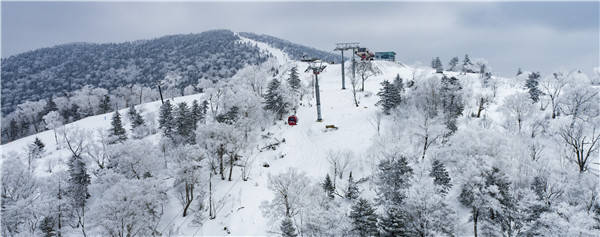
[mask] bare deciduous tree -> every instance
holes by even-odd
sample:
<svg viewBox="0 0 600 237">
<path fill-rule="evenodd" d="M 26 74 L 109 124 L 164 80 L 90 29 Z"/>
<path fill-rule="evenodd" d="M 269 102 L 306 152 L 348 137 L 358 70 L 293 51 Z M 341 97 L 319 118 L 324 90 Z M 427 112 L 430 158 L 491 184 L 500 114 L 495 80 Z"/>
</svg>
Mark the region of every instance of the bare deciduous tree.
<svg viewBox="0 0 600 237">
<path fill-rule="evenodd" d="M 361 80 L 361 91 L 364 91 L 364 84 L 367 79 L 371 77 L 376 75 L 381 74 L 381 70 L 377 67 L 370 61 L 361 61 L 356 63 L 356 73 L 360 76 Z"/>
<path fill-rule="evenodd" d="M 589 159 L 598 156 L 597 152 L 599 148 L 598 144 L 598 140 L 600 140 L 600 133 L 596 130 L 596 126 L 589 123 L 578 122 L 568 126 L 563 126 L 560 130 L 559 135 L 572 153 L 571 159 L 577 164 L 580 172 L 584 172 L 588 169 Z M 591 126 L 591 128 L 585 126 L 587 125 Z"/>
</svg>

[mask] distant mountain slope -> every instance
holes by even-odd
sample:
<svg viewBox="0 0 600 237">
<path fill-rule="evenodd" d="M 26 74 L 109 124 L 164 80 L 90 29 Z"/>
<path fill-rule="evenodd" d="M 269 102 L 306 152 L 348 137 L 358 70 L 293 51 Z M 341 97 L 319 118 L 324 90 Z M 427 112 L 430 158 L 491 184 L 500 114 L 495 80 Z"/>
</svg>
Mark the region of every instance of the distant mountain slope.
<svg viewBox="0 0 600 237">
<path fill-rule="evenodd" d="M 300 60 L 304 54 L 310 57 L 317 57 L 326 61 L 330 62 L 332 61 L 337 62 L 340 60 L 340 56 L 336 55 L 336 54 L 297 44 L 291 42 L 286 40 L 264 34 L 260 35 L 254 33 L 244 32 L 240 32 L 239 35 L 253 40 L 263 42 L 271 45 L 272 47 L 277 48 L 282 50 L 289 55 L 289 57 L 295 60 Z"/>
<path fill-rule="evenodd" d="M 34 101 L 64 94 L 89 85 L 110 90 L 122 86 L 137 84 L 154 87 L 159 79 L 164 79 L 168 73 L 177 76 L 177 86 L 182 89 L 188 85 L 195 85 L 199 79 L 206 78 L 214 79 L 230 77 L 247 64 L 257 64 L 265 61 L 268 55 L 250 43 L 241 43 L 238 36 L 228 30 L 215 30 L 196 34 L 176 35 L 166 36 L 155 39 L 131 42 L 95 44 L 91 43 L 74 43 L 39 49 L 2 59 L 1 64 L 2 79 L 1 83 L 2 103 L 1 109 L 4 114 L 14 111 L 17 105 L 27 100 Z"/>
</svg>

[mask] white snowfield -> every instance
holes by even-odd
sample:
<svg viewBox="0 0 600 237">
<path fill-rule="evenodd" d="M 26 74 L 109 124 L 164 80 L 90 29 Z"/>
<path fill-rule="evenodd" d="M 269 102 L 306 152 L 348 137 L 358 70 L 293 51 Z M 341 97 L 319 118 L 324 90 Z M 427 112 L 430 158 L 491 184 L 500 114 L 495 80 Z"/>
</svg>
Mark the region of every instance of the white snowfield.
<svg viewBox="0 0 600 237">
<path fill-rule="evenodd" d="M 233 181 L 222 181 L 215 175 L 213 185 L 217 187 L 215 195 L 217 210 L 216 219 L 208 220 L 201 226 L 192 225 L 193 214 L 185 218 L 181 217 L 181 206 L 176 199 L 173 192 L 169 193 L 169 203 L 160 225 L 162 233 L 178 236 L 211 236 L 234 235 L 258 236 L 275 235 L 272 231 L 278 229 L 279 223 L 270 223 L 263 215 L 260 208 L 261 203 L 273 199 L 273 193 L 267 189 L 268 176 L 283 172 L 292 167 L 304 172 L 315 182 L 320 182 L 328 171 L 329 167 L 326 156 L 329 151 L 350 151 L 355 154 L 351 171 L 357 180 L 372 172 L 375 163 L 366 155 L 377 132 L 372 122 L 373 118 L 381 109 L 375 106 L 378 99 L 376 94 L 383 79 L 392 81 L 397 74 L 406 80 L 412 78 L 414 69 L 399 63 L 374 61 L 383 73 L 367 80 L 365 84 L 365 92 L 359 92 L 360 106 L 355 107 L 350 84 L 350 75 L 346 74 L 346 90 L 341 90 L 341 68 L 339 64 L 327 66 L 324 72 L 319 75 L 319 81 L 323 122 L 317 122 L 316 106 L 313 95 L 306 95 L 296 114 L 299 120 L 298 125 L 290 126 L 281 121 L 260 134 L 272 133 L 271 138 L 259 140 L 251 152 L 254 157 L 248 181 L 244 181 L 239 177 L 240 171 L 235 169 Z M 46 171 L 49 163 L 59 164 L 70 157 L 70 153 L 64 146 L 57 150 L 53 131 L 49 130 L 1 146 L 3 156 L 10 156 L 11 152 L 23 153 L 28 145 L 37 137 L 45 143 L 47 153 L 43 159 L 37 161 L 36 175 L 42 177 L 50 174 Z M 110 127 L 112 113 L 82 119 L 66 126 L 84 128 L 93 132 L 97 129 L 106 129 Z M 254 42 L 260 47 L 271 52 L 281 64 L 292 61 L 280 50 L 272 48 L 263 43 Z M 145 113 L 157 113 L 162 102 L 157 101 L 137 106 Z M 202 94 L 172 98 L 174 103 L 185 102 L 191 103 L 194 99 L 203 100 Z M 285 141 L 275 150 L 258 151 L 263 147 L 273 141 L 272 138 Z M 310 74 L 305 72 L 306 63 L 297 62 L 299 71 L 305 84 L 309 84 Z M 514 92 L 514 88 L 499 86 L 498 98 Z M 493 104 L 485 112 L 492 119 L 498 118 L 496 109 L 497 105 Z M 160 133 L 144 138 L 158 145 Z M 434 74 L 432 69 L 420 69 L 419 73 Z M 334 125 L 340 129 L 325 129 L 325 125 Z M 125 116 L 127 109 L 121 109 L 120 113 Z M 72 235 L 79 235 L 79 231 L 73 230 Z M 465 227 L 469 228 L 470 224 L 465 220 Z M 373 190 L 363 190 L 369 195 Z M 67 169 L 57 165 L 55 169 Z M 465 115 L 472 112 L 465 109 Z M 242 41 L 252 41 L 247 38 Z M 262 165 L 269 164 L 268 168 Z"/>
</svg>

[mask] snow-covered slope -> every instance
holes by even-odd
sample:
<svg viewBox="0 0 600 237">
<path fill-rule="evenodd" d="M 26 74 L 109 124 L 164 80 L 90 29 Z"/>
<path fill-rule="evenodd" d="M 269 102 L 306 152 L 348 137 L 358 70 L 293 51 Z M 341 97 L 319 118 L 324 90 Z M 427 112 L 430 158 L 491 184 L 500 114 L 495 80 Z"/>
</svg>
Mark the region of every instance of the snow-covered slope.
<svg viewBox="0 0 600 237">
<path fill-rule="evenodd" d="M 381 69 L 382 74 L 369 78 L 365 84 L 365 92 L 360 93 L 360 106 L 355 107 L 348 79 L 345 91 L 341 89 L 341 65 L 328 65 L 324 72 L 319 75 L 319 80 L 323 121 L 317 123 L 316 108 L 314 98 L 310 93 L 305 97 L 296 113 L 299 119 L 298 125 L 292 127 L 280 121 L 261 134 L 272 133 L 271 137 L 258 141 L 258 147 L 252 149 L 253 160 L 248 182 L 238 178 L 231 182 L 215 179 L 216 193 L 216 218 L 205 222 L 201 227 L 191 223 L 192 217 L 181 218 L 180 206 L 171 191 L 168 207 L 160 225 L 162 233 L 176 235 L 196 236 L 235 235 L 272 235 L 273 224 L 263 217 L 260 207 L 261 203 L 273 199 L 273 193 L 267 189 L 268 176 L 283 172 L 292 167 L 304 172 L 316 182 L 320 182 L 329 167 L 326 157 L 329 151 L 348 151 L 353 153 L 355 158 L 352 165 L 352 171 L 357 180 L 371 173 L 374 163 L 366 153 L 371 146 L 377 131 L 373 124 L 373 118 L 380 109 L 374 105 L 378 99 L 376 94 L 383 80 L 392 80 L 398 74 L 403 78 L 412 78 L 416 70 L 398 63 L 375 61 L 375 65 Z M 50 130 L 0 146 L 3 154 L 21 153 L 38 137 L 47 145 L 45 158 L 38 161 L 36 175 L 41 176 L 48 175 L 47 168 L 50 163 L 60 164 L 59 160 L 69 158 L 69 152 L 63 147 L 57 149 L 54 139 L 54 131 Z M 83 119 L 66 126 L 86 128 L 91 131 L 110 128 L 111 113 Z M 268 51 L 277 58 L 279 65 L 291 62 L 285 53 L 266 44 L 243 38 L 242 41 L 249 41 Z M 160 100 L 138 106 L 144 113 L 159 113 Z M 174 103 L 185 102 L 190 103 L 193 99 L 204 100 L 204 94 L 197 94 L 188 96 L 173 98 Z M 260 151 L 259 148 L 269 144 L 274 138 L 284 142 L 275 150 Z M 498 93 L 501 98 L 509 92 L 508 87 L 499 86 Z M 158 145 L 160 134 L 144 138 Z M 311 74 L 301 73 L 305 84 L 310 84 Z M 301 62 L 295 62 L 302 72 L 307 65 Z M 432 70 L 422 69 L 417 73 L 432 74 Z M 325 125 L 335 125 L 338 130 L 326 129 Z M 126 108 L 119 113 L 126 114 Z M 66 168 L 57 165 L 55 169 Z"/>
</svg>

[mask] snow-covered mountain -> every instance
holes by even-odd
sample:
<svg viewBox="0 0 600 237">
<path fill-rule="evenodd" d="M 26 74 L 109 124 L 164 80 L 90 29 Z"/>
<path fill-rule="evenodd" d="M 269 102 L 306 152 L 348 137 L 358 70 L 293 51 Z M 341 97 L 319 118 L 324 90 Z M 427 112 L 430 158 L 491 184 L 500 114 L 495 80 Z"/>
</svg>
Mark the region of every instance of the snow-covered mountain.
<svg viewBox="0 0 600 237">
<path fill-rule="evenodd" d="M 27 229 L 34 221 L 46 223 L 44 217 L 56 215 L 55 206 L 63 201 L 43 202 L 45 189 L 40 184 L 68 181 L 56 177 L 63 171 L 67 180 L 73 169 L 68 166 L 77 146 L 90 176 L 86 230 L 88 235 L 113 235 L 109 230 L 130 231 L 112 226 L 119 220 L 135 229 L 144 226 L 140 233 L 174 236 L 203 236 L 240 235 L 252 236 L 281 235 L 285 208 L 274 180 L 293 179 L 288 187 L 292 227 L 305 236 L 359 236 L 369 232 L 357 232 L 354 216 L 359 212 L 355 199 L 345 197 L 349 186 L 357 185 L 361 196 L 377 208 L 381 229 L 385 227 L 390 206 L 383 193 L 402 195 L 404 202 L 394 207 L 404 210 L 403 226 L 393 230 L 386 229 L 388 234 L 469 236 L 473 234 L 473 210 L 479 211 L 479 234 L 556 234 L 566 236 L 576 233 L 586 236 L 597 234 L 598 218 L 600 214 L 597 145 L 581 145 L 590 155 L 585 168 L 572 161 L 572 147 L 562 139 L 568 134 L 566 123 L 597 140 L 597 132 L 590 129 L 597 126 L 597 89 L 571 81 L 563 86 L 561 115 L 552 120 L 553 101 L 542 94 L 540 101 L 534 104 L 524 86 L 527 78 L 485 77 L 479 74 L 445 71 L 443 75 L 428 67 L 413 67 L 393 62 L 373 61 L 372 66 L 378 73 L 367 78 L 361 91 L 360 72 L 357 76 L 355 99 L 350 74 L 346 73 L 347 90 L 341 90 L 341 65 L 330 63 L 318 77 L 323 121 L 317 122 L 313 75 L 304 71 L 308 64 L 291 59 L 285 51 L 242 36 L 241 41 L 253 44 L 275 56 L 258 66 L 251 65 L 238 71 L 226 86 L 206 85 L 202 93 L 170 98 L 172 104 L 212 101 L 219 95 L 223 101 L 210 106 L 205 114 L 208 122 L 196 129 L 198 144 L 213 144 L 198 150 L 176 150 L 176 144 L 168 142 L 158 127 L 162 113 L 160 100 L 136 106 L 146 120 L 149 134 L 135 140 L 129 129 L 133 121 L 127 120 L 128 109 L 119 110 L 129 137 L 125 145 L 103 143 L 101 134 L 113 127 L 113 113 L 91 116 L 53 130 L 49 130 L 2 145 L 3 163 L 3 183 L 23 193 L 22 198 L 12 196 L 3 210 L 3 233 L 8 233 L 6 227 L 19 228 L 22 235 L 41 235 L 39 228 Z M 228 126 L 209 117 L 222 115 L 234 105 L 246 110 L 247 126 L 241 125 L 229 139 L 241 141 L 240 149 L 232 162 L 233 180 L 221 180 L 218 174 L 210 175 L 208 150 L 218 147 L 218 143 L 200 142 L 218 138 L 210 136 L 212 127 Z M 267 95 L 271 74 L 285 85 L 292 66 L 297 66 L 302 84 L 299 98 L 288 88 L 284 90 L 298 107 L 284 116 L 295 114 L 299 121 L 294 127 L 278 119 L 252 102 L 258 97 L 249 95 L 255 90 Z M 204 168 L 194 175 L 197 179 L 189 216 L 182 217 L 182 177 L 184 156 Z M 401 102 L 386 115 L 382 110 L 385 81 L 393 82 L 397 77 L 402 78 Z M 135 208 L 161 202 L 161 215 L 142 216 Z M 122 181 L 125 161 L 134 171 L 147 170 L 149 175 Z M 77 236 L 82 234 L 74 216 L 61 230 L 64 235 Z M 46 145 L 39 158 L 32 157 L 32 145 L 37 138 Z M 573 98 L 588 97 L 584 112 L 573 110 Z M 321 187 L 326 175 L 337 184 L 330 196 Z M 444 183 L 431 166 L 440 162 L 450 180 Z M 394 168 L 404 160 L 411 171 L 402 173 Z M 98 160 L 111 164 L 111 158 L 122 163 L 100 167 Z M 158 217 L 151 227 L 138 223 Z M 545 79 L 540 83 L 557 88 L 553 81 Z M 246 89 L 233 88 L 242 81 L 248 83 Z M 33 176 L 27 180 L 27 166 L 33 168 Z M 253 137 L 242 140 L 246 128 Z M 132 188 L 121 193 L 113 190 L 119 187 Z M 452 117 L 452 108 L 461 108 L 460 113 Z M 580 94 L 585 90 L 596 91 L 596 95 Z M 266 121 L 251 121 L 259 115 Z M 26 190 L 18 189 L 24 184 L 32 187 Z M 17 173 L 25 178 L 15 182 Z M 130 203 L 117 197 L 134 199 Z M 401 186 L 406 174 L 406 189 Z M 400 178 L 390 183 L 381 180 Z M 457 126 L 453 132 L 449 123 Z M 351 172 L 354 183 L 348 181 Z"/>
</svg>

